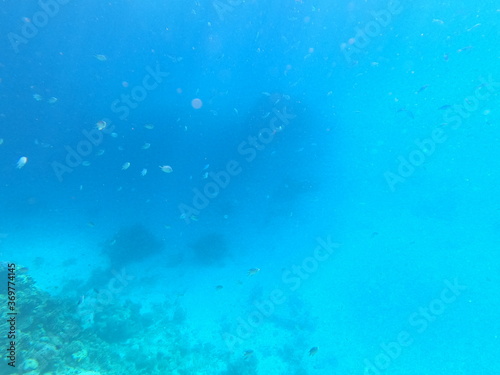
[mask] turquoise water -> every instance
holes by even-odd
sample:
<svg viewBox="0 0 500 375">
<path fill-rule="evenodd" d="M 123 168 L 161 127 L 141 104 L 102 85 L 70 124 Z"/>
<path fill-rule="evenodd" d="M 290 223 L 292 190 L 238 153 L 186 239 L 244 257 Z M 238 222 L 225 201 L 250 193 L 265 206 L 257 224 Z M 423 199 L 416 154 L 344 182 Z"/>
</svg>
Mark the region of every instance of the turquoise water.
<svg viewBox="0 0 500 375">
<path fill-rule="evenodd" d="M 500 7 L 495 1 L 388 2 L 281 0 L 272 2 L 232 0 L 164 2 L 47 0 L 22 3 L 3 1 L 0 11 L 0 308 L 2 312 L 0 374 L 142 374 L 380 375 L 499 374 L 500 262 L 498 252 L 500 224 L 499 178 L 500 70 L 498 46 Z"/>
</svg>

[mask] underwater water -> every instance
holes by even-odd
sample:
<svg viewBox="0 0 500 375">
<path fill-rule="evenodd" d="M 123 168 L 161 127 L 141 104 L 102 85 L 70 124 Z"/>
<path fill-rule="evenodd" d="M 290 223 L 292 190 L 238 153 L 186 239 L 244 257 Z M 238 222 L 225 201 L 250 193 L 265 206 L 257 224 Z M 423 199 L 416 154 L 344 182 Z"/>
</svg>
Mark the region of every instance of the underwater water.
<svg viewBox="0 0 500 375">
<path fill-rule="evenodd" d="M 500 252 L 500 147 L 500 4 L 495 1 L 340 1 L 312 0 L 108 1 L 44 0 L 25 2 L 0 0 L 0 374 L 59 375 L 327 375 L 432 375 L 451 374 L 500 375 Z"/>
</svg>

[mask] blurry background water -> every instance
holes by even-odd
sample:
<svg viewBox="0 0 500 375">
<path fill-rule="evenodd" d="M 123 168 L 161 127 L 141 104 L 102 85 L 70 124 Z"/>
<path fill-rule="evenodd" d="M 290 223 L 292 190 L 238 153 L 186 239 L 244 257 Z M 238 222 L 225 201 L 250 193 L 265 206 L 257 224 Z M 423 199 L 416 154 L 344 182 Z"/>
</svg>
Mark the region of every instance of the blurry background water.
<svg viewBox="0 0 500 375">
<path fill-rule="evenodd" d="M 495 1 L 339 1 L 279 0 L 271 2 L 230 0 L 161 2 L 46 0 L 20 3 L 3 0 L 0 12 L 0 260 L 19 264 L 45 300 L 64 301 L 57 319 L 73 319 L 80 329 L 60 337 L 55 322 L 46 320 L 52 304 L 32 313 L 31 320 L 42 322 L 44 333 L 32 331 L 32 342 L 52 342 L 54 346 L 80 342 L 65 354 L 52 355 L 48 364 L 32 365 L 41 355 L 25 347 L 18 350 L 19 367 L 45 373 L 121 373 L 120 362 L 126 363 L 130 373 L 249 374 L 500 374 L 497 356 L 499 341 L 499 177 L 500 71 L 498 46 L 500 7 Z"/>
</svg>

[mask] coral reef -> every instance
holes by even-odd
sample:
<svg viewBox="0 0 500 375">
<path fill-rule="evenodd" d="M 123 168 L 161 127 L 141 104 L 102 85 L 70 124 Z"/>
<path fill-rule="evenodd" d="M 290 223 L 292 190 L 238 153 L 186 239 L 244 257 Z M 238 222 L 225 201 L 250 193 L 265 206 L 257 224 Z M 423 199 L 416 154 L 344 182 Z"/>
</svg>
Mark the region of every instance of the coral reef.
<svg viewBox="0 0 500 375">
<path fill-rule="evenodd" d="M 72 300 L 53 296 L 37 288 L 33 279 L 27 274 L 18 276 L 16 280 L 19 324 L 17 342 L 17 367 L 11 369 L 7 366 L 6 351 L 0 351 L 0 365 L 5 375 L 124 375 L 144 375 L 225 374 L 229 367 L 238 367 L 237 363 L 230 364 L 230 354 L 218 351 L 210 344 L 200 342 L 192 331 L 187 328 L 185 312 L 178 302 L 155 305 L 151 313 L 141 314 L 139 305 L 127 301 L 123 303 L 116 301 L 101 308 L 95 307 L 94 325 L 84 328 L 78 314 L 79 302 Z M 4 291 L 0 292 L 0 306 L 6 306 L 7 296 Z M 8 327 L 5 319 L 0 324 L 0 331 L 6 332 Z"/>
</svg>

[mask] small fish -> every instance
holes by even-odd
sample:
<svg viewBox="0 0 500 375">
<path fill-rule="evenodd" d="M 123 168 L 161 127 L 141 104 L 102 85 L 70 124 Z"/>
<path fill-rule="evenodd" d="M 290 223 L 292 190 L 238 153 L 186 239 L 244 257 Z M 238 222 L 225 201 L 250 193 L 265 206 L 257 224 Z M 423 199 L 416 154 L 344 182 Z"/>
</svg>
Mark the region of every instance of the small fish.
<svg viewBox="0 0 500 375">
<path fill-rule="evenodd" d="M 127 170 L 130 166 L 131 164 L 130 162 L 126 162 L 122 165 L 121 169 L 123 170 Z"/>
<path fill-rule="evenodd" d="M 162 172 L 166 173 L 170 173 L 174 170 L 173 169 L 172 167 L 168 165 L 163 165 L 165 166 L 159 166 L 159 167 L 162 171 Z"/>
<path fill-rule="evenodd" d="M 79 299 L 77 303 L 77 307 L 78 306 L 84 303 L 85 297 L 83 294 Z"/>
<path fill-rule="evenodd" d="M 471 27 L 465 30 L 468 32 L 482 25 L 479 23 L 476 24 Z"/>
<path fill-rule="evenodd" d="M 97 129 L 101 131 L 105 129 L 107 126 L 107 122 L 103 120 L 101 120 L 97 122 L 95 126 L 96 126 Z"/>
<path fill-rule="evenodd" d="M 39 101 L 43 100 L 43 97 L 39 94 L 33 94 L 33 98 L 37 101 Z"/>
<path fill-rule="evenodd" d="M 427 84 L 419 88 L 419 90 L 417 90 L 416 94 L 417 94 L 423 91 L 430 86 Z"/>
<path fill-rule="evenodd" d="M 171 55 L 167 55 L 168 58 L 174 63 L 175 63 L 179 62 L 183 60 L 183 57 L 176 57 Z"/>
<path fill-rule="evenodd" d="M 405 108 L 401 108 L 396 112 L 400 113 L 398 112 L 406 112 L 409 117 L 413 119 L 415 118 L 413 113 L 407 109 Z"/>
<path fill-rule="evenodd" d="M 309 351 L 309 356 L 313 356 L 318 352 L 319 348 L 317 347 L 312 347 Z"/>
<path fill-rule="evenodd" d="M 260 273 L 260 269 L 258 268 L 251 268 L 250 270 L 249 268 L 247 275 L 250 276 L 256 275 L 259 271 Z"/>
<path fill-rule="evenodd" d="M 141 175 L 144 176 L 147 174 L 147 170 L 145 167 L 143 170 L 142 168 Z"/>
<path fill-rule="evenodd" d="M 52 148 L 53 146 L 47 143 L 39 141 L 38 139 L 35 139 L 34 143 L 36 143 L 34 144 L 43 148 Z"/>
<path fill-rule="evenodd" d="M 146 150 L 150 148 L 151 144 L 149 143 L 145 143 L 142 147 L 143 150 Z"/>
<path fill-rule="evenodd" d="M 457 50 L 458 54 L 459 53 L 466 51 L 467 51 L 473 48 L 472 46 L 467 46 L 465 47 Z"/>
<path fill-rule="evenodd" d="M 149 130 L 150 130 L 154 129 L 154 125 L 152 124 L 145 124 L 144 127 Z"/>
<path fill-rule="evenodd" d="M 223 286 L 222 285 L 218 285 L 214 288 L 218 291 L 218 290 L 222 290 L 223 288 Z"/>
<path fill-rule="evenodd" d="M 28 158 L 24 156 L 20 158 L 19 159 L 16 164 L 16 168 L 19 169 L 23 168 L 26 164 L 28 162 Z"/>
<path fill-rule="evenodd" d="M 101 54 L 97 54 L 93 56 L 98 60 L 102 62 L 107 61 L 107 57 L 105 55 Z"/>
<path fill-rule="evenodd" d="M 58 100 L 59 99 L 55 97 L 51 97 L 46 101 L 50 104 L 53 104 L 57 102 Z"/>
<path fill-rule="evenodd" d="M 246 350 L 243 354 L 244 357 L 247 358 L 253 355 L 254 353 L 254 351 L 252 350 Z"/>
<path fill-rule="evenodd" d="M 450 105 L 444 105 L 440 107 L 439 106 L 438 110 L 443 110 L 450 109 L 453 107 Z"/>
</svg>

